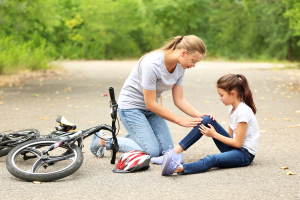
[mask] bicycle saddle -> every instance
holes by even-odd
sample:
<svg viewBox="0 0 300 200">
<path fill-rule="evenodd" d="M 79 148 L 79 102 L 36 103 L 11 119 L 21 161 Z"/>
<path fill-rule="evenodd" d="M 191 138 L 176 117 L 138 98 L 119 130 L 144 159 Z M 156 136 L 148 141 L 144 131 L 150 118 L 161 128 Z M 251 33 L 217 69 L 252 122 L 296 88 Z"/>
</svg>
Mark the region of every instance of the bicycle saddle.
<svg viewBox="0 0 300 200">
<path fill-rule="evenodd" d="M 58 116 L 56 120 L 60 125 L 63 131 L 68 131 L 72 129 L 73 130 L 77 129 L 76 128 L 76 125 L 72 123 L 68 122 L 64 116 Z M 66 127 L 66 130 L 64 130 L 64 127 Z"/>
</svg>

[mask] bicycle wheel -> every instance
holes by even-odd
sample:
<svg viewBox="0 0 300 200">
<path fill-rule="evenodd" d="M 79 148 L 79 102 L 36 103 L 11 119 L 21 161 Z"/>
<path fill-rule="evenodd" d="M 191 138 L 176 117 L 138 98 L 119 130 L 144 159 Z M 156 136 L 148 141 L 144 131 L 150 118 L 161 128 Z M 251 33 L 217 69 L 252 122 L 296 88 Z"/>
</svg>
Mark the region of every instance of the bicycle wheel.
<svg viewBox="0 0 300 200">
<path fill-rule="evenodd" d="M 13 147 L 8 148 L 0 149 L 0 157 L 6 156 L 9 152 L 12 148 L 13 150 Z"/>
<path fill-rule="evenodd" d="M 0 157 L 6 156 L 9 152 L 10 150 L 14 148 L 14 146 L 32 139 L 38 139 L 40 136 L 40 134 L 38 130 L 36 129 L 26 129 L 14 132 L 13 132 L 4 136 L 6 138 L 2 141 L 0 142 L 0 146 L 7 146 L 3 148 L 0 148 Z"/>
<path fill-rule="evenodd" d="M 41 159 L 42 151 L 58 141 L 58 139 L 41 139 L 37 140 L 29 141 L 16 147 L 10 151 L 7 157 L 6 162 L 6 166 L 9 172 L 16 177 L 22 179 L 26 181 L 34 181 L 47 182 L 56 180 L 61 179 L 70 175 L 77 171 L 83 163 L 83 154 L 81 150 L 77 145 L 73 144 L 69 146 L 63 145 L 51 151 L 49 151 L 46 159 Z"/>
</svg>

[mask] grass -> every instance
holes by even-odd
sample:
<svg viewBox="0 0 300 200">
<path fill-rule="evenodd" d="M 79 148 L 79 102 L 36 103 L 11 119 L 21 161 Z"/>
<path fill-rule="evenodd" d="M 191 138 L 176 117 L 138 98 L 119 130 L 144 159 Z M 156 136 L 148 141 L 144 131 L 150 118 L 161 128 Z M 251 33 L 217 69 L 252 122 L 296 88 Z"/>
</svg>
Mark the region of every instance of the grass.
<svg viewBox="0 0 300 200">
<path fill-rule="evenodd" d="M 23 43 L 15 41 L 12 37 L 0 37 L 0 75 L 4 75 L 17 74 L 18 72 L 27 71 L 45 70 L 50 68 L 51 63 L 54 59 L 49 56 L 49 46 L 46 50 L 46 40 L 42 41 L 40 46 L 37 47 L 33 45 L 33 42 L 23 42 Z M 234 60 L 229 58 L 223 57 L 217 57 L 213 55 L 209 55 L 202 61 L 223 62 L 264 62 L 273 63 L 275 67 L 279 69 L 300 69 L 300 62 L 290 62 L 286 60 L 281 60 L 269 58 L 262 57 L 257 59 L 239 58 Z M 133 57 L 123 58 L 119 59 L 116 58 L 112 60 L 130 60 L 135 59 L 138 61 L 139 57 Z M 283 67 L 276 67 L 276 63 L 282 66 L 283 63 Z"/>
<path fill-rule="evenodd" d="M 42 69 L 49 69 L 49 64 L 52 59 L 48 56 L 46 52 L 45 47 L 46 42 L 44 40 L 39 47 L 34 47 L 32 42 L 19 43 L 15 41 L 10 37 L 4 37 L 0 39 L 0 74 L 13 74 L 19 72 L 19 71 L 30 70 L 30 71 Z"/>
</svg>

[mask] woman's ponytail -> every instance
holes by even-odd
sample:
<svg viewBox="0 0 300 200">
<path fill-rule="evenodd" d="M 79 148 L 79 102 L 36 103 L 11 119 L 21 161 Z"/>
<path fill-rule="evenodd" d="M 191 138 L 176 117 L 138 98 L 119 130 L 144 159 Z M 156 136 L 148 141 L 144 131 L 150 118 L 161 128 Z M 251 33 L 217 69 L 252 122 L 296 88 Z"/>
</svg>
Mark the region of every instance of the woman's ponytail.
<svg viewBox="0 0 300 200">
<path fill-rule="evenodd" d="M 176 45 L 181 42 L 184 36 L 177 36 L 175 37 L 164 46 L 159 49 L 160 50 L 164 51 L 168 51 L 175 50 L 176 49 Z"/>
<path fill-rule="evenodd" d="M 252 110 L 255 115 L 257 110 L 253 100 L 252 93 L 248 84 L 248 82 L 245 76 L 241 74 L 228 74 L 223 76 L 217 81 L 217 87 L 222 89 L 229 93 L 233 90 L 234 90 L 238 93 L 238 97 L 240 97 L 245 104 L 249 106 Z"/>
<path fill-rule="evenodd" d="M 177 36 L 173 38 L 169 41 L 162 47 L 159 49 L 157 50 L 166 52 L 167 51 L 171 51 L 177 49 L 183 49 L 187 50 L 188 54 L 194 53 L 197 51 L 201 54 L 205 56 L 207 52 L 206 46 L 205 45 L 203 41 L 198 37 L 194 35 L 189 35 L 185 36 Z"/>
</svg>

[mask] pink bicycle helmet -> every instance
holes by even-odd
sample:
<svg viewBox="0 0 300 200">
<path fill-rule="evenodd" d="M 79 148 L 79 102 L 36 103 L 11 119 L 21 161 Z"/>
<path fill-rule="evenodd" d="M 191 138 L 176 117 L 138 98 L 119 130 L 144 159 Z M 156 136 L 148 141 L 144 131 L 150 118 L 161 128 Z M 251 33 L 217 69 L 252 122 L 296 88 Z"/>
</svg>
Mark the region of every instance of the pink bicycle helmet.
<svg viewBox="0 0 300 200">
<path fill-rule="evenodd" d="M 150 155 L 145 152 L 139 150 L 135 150 L 133 151 L 129 151 L 123 154 L 118 161 L 113 170 L 113 172 L 118 173 L 126 173 L 136 171 L 142 169 L 146 169 L 150 167 L 149 162 L 150 164 Z"/>
</svg>

